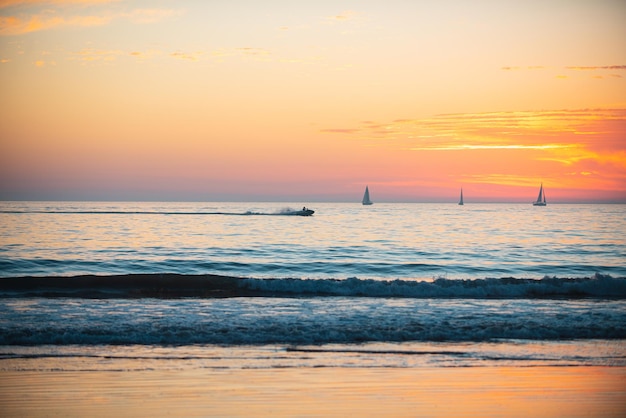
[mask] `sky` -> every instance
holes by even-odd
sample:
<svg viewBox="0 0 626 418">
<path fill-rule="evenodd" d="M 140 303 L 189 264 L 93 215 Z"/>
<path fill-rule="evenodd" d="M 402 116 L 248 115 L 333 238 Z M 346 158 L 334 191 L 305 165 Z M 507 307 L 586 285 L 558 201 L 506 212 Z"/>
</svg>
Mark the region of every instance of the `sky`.
<svg viewBox="0 0 626 418">
<path fill-rule="evenodd" d="M 367 184 L 374 202 L 455 202 L 462 187 L 466 202 L 531 202 L 542 183 L 549 202 L 626 202 L 626 2 L 619 0 L 422 1 L 418 0 L 353 1 L 237 0 L 222 1 L 126 0 L 0 0 L 0 200 L 29 200 L 334 201 L 359 201 Z"/>
</svg>

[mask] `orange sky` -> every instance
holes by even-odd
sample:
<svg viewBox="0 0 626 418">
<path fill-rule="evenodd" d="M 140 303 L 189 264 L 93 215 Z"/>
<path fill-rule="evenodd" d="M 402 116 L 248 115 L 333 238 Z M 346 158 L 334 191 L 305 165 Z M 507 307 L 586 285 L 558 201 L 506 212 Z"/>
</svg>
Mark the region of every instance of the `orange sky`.
<svg viewBox="0 0 626 418">
<path fill-rule="evenodd" d="M 179 200 L 209 200 L 359 201 L 367 183 L 374 201 L 455 201 L 462 186 L 466 201 L 532 201 L 542 181 L 552 202 L 626 201 L 626 4 L 622 1 L 344 1 L 214 1 L 0 0 L 0 199 Z"/>
</svg>

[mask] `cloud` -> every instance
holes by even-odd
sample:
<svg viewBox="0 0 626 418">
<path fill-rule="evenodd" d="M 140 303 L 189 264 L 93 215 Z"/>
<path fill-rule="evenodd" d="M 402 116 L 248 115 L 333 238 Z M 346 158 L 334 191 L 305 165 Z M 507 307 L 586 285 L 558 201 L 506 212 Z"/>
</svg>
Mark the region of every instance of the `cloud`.
<svg viewBox="0 0 626 418">
<path fill-rule="evenodd" d="M 501 69 L 507 71 L 526 70 L 542 70 L 548 68 L 544 66 L 503 66 L 505 67 L 501 67 Z"/>
<path fill-rule="evenodd" d="M 85 62 L 111 62 L 116 60 L 120 56 L 126 55 L 124 51 L 118 50 L 107 50 L 91 48 L 85 48 L 77 52 L 73 53 L 73 57 L 72 59 Z"/>
<path fill-rule="evenodd" d="M 238 47 L 234 48 L 224 48 L 213 50 L 210 54 L 211 57 L 218 62 L 223 62 L 227 58 L 236 57 L 243 58 L 247 60 L 251 60 L 267 62 L 272 60 L 271 53 L 269 50 L 263 48 L 249 47 Z"/>
<path fill-rule="evenodd" d="M 0 16 L 0 36 L 12 36 L 41 31 L 63 28 L 72 28 L 102 26 L 110 23 L 115 20 L 125 19 L 135 24 L 147 24 L 156 23 L 170 17 L 181 14 L 181 11 L 169 9 L 136 9 L 131 11 L 115 12 L 104 9 L 99 13 L 86 14 L 72 13 L 75 9 L 70 5 L 86 4 L 109 3 L 104 1 L 73 1 L 68 0 L 64 1 L 34 2 L 21 1 L 13 4 L 44 5 L 52 4 L 57 5 L 66 5 L 67 7 L 53 9 L 47 8 L 20 10 L 14 10 L 12 15 Z"/>
<path fill-rule="evenodd" d="M 571 70 L 586 71 L 607 70 L 626 70 L 626 65 L 610 65 L 608 66 L 569 66 L 565 67 L 566 69 Z"/>
<path fill-rule="evenodd" d="M 474 150 L 550 150 L 572 148 L 574 145 L 564 144 L 555 144 L 535 145 L 513 144 L 500 145 L 496 144 L 473 145 L 469 144 L 452 144 L 447 146 L 437 147 L 422 147 L 410 148 L 414 151 L 419 150 L 442 151 Z"/>
<path fill-rule="evenodd" d="M 490 174 L 486 174 L 481 174 L 463 175 L 465 183 L 493 185 L 495 184 L 504 186 L 525 187 L 536 187 L 536 179 L 526 175 L 506 174 L 496 173 Z"/>
<path fill-rule="evenodd" d="M 605 66 L 568 66 L 562 67 L 566 70 L 577 71 L 597 71 L 610 70 L 617 71 L 626 70 L 626 65 L 609 65 Z M 500 68 L 505 71 L 515 71 L 538 70 L 544 70 L 550 68 L 543 66 L 504 66 Z M 613 77 L 621 78 L 622 77 L 616 74 L 609 75 Z M 567 78 L 566 76 L 562 75 L 557 75 L 557 78 Z"/>
<path fill-rule="evenodd" d="M 128 53 L 128 55 L 137 59 L 138 60 L 145 60 L 150 59 L 163 54 L 163 52 L 159 50 L 151 49 L 152 50 L 142 51 L 132 51 Z"/>
<path fill-rule="evenodd" d="M 333 133 L 352 134 L 357 133 L 361 131 L 361 129 L 343 128 L 332 128 L 328 129 L 322 129 L 321 132 L 328 133 Z"/>
<path fill-rule="evenodd" d="M 356 18 L 357 14 L 356 12 L 350 10 L 346 10 L 337 15 L 330 16 L 326 18 L 327 20 L 336 22 L 340 22 L 350 20 Z"/>
<path fill-rule="evenodd" d="M 266 56 L 271 54 L 268 50 L 260 48 L 242 47 L 238 48 L 235 48 L 235 52 L 236 51 L 244 55 L 259 56 Z"/>
<path fill-rule="evenodd" d="M 105 25 L 109 23 L 112 18 L 107 16 L 79 16 L 63 17 L 52 14 L 40 15 L 31 16 L 25 19 L 13 16 L 4 17 L 0 15 L 0 36 L 17 35 L 63 27 L 88 27 Z"/>
<path fill-rule="evenodd" d="M 197 62 L 211 60 L 211 59 L 219 61 L 225 57 L 251 57 L 251 59 L 266 60 L 271 54 L 267 49 L 243 47 L 241 48 L 232 48 L 224 50 L 217 50 L 212 52 L 199 50 L 197 51 L 177 51 L 169 53 L 156 49 L 152 49 L 143 51 L 137 50 L 112 50 L 92 48 L 85 48 L 71 54 L 70 60 L 86 62 L 110 62 L 114 61 L 119 57 L 132 57 L 139 61 L 165 56 L 179 60 L 190 62 Z"/>
<path fill-rule="evenodd" d="M 111 3 L 121 1 L 119 0 L 3 0 L 0 4 L 0 9 L 7 8 L 15 6 L 28 5 L 68 5 L 75 4 L 86 5 L 107 3 Z"/>
<path fill-rule="evenodd" d="M 613 190 L 624 190 L 624 180 L 626 173 L 626 108 L 595 108 L 591 109 L 573 109 L 503 112 L 440 114 L 431 117 L 410 119 L 405 118 L 386 121 L 364 121 L 351 126 L 323 129 L 324 134 L 340 135 L 347 140 L 367 140 L 366 146 L 381 147 L 391 147 L 400 151 L 413 151 L 415 160 L 425 164 L 449 164 L 452 169 L 459 167 L 451 175 L 464 183 L 521 187 L 535 187 L 536 176 L 563 187 L 575 189 L 583 188 Z M 480 161 L 479 167 L 470 166 L 470 161 Z"/>
<path fill-rule="evenodd" d="M 183 12 L 179 11 L 170 9 L 137 9 L 130 12 L 121 14 L 122 17 L 129 19 L 132 23 L 141 24 L 148 24 L 157 23 L 168 18 L 179 15 Z"/>
<path fill-rule="evenodd" d="M 322 133 L 358 135 L 359 139 L 384 142 L 393 141 L 402 149 L 425 152 L 476 152 L 483 151 L 520 152 L 533 153 L 535 160 L 555 161 L 568 166 L 584 159 L 608 161 L 616 155 L 626 155 L 626 144 L 623 140 L 626 135 L 626 109 L 591 109 L 479 113 L 473 114 L 441 114 L 430 118 L 414 119 L 398 119 L 385 123 L 377 123 L 372 121 L 362 122 L 359 126 L 323 129 Z"/>
<path fill-rule="evenodd" d="M 178 51 L 180 52 L 175 52 L 170 54 L 171 57 L 182 60 L 196 62 L 200 60 L 204 54 L 204 52 L 200 51 L 190 53 L 182 52 Z"/>
</svg>

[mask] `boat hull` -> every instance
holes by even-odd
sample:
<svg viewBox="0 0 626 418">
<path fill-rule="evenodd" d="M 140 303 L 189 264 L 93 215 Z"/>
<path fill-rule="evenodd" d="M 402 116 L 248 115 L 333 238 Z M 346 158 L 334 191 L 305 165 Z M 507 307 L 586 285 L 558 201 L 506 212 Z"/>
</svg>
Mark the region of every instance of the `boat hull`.
<svg viewBox="0 0 626 418">
<path fill-rule="evenodd" d="M 298 216 L 312 216 L 315 212 L 315 211 L 310 209 L 306 209 L 306 210 L 293 211 L 291 212 L 285 213 L 285 215 Z"/>
</svg>

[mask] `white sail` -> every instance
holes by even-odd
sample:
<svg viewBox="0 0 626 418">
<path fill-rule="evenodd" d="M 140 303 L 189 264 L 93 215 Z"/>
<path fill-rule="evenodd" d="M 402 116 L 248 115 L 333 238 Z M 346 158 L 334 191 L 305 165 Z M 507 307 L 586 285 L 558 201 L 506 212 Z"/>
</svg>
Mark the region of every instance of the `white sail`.
<svg viewBox="0 0 626 418">
<path fill-rule="evenodd" d="M 458 204 L 459 205 L 464 205 L 463 195 L 463 191 L 461 187 L 460 198 L 460 200 Z"/>
<path fill-rule="evenodd" d="M 363 205 L 372 205 L 373 202 L 370 199 L 368 186 L 366 186 L 366 187 L 362 202 Z"/>
</svg>

